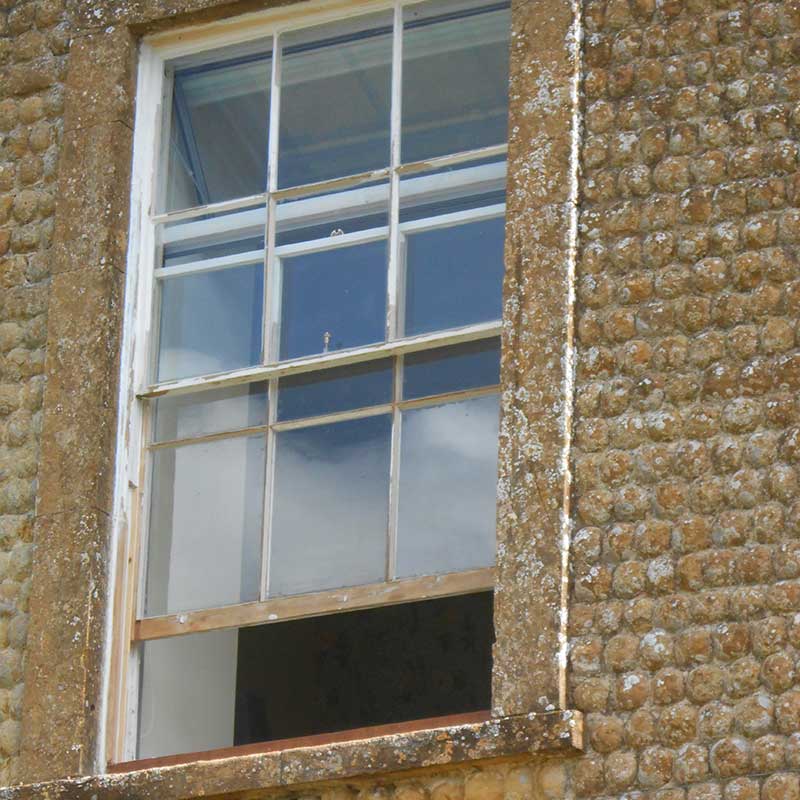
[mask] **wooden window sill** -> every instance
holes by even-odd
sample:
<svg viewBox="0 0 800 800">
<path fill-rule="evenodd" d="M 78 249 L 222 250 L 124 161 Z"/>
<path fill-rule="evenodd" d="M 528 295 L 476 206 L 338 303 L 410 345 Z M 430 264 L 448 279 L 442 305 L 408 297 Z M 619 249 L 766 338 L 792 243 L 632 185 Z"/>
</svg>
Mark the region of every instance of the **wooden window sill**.
<svg viewBox="0 0 800 800">
<path fill-rule="evenodd" d="M 107 774 L 5 788 L 2 800 L 38 800 L 42 797 L 56 797 L 62 800 L 178 800 L 182 798 L 225 796 L 226 800 L 252 796 L 260 791 L 314 783 L 491 760 L 516 760 L 538 754 L 575 753 L 583 748 L 583 728 L 581 712 L 571 710 L 492 718 L 487 712 L 369 728 L 197 754 L 113 765 Z"/>
</svg>

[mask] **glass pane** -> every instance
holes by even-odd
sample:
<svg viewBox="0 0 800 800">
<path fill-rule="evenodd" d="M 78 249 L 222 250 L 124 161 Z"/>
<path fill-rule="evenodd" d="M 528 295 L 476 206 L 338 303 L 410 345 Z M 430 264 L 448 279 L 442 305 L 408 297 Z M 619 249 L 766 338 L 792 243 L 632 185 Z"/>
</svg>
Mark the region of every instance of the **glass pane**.
<svg viewBox="0 0 800 800">
<path fill-rule="evenodd" d="M 404 358 L 403 379 L 403 399 L 411 399 L 496 385 L 500 383 L 500 342 L 498 337 L 493 339 L 474 342 L 410 354 Z"/>
<path fill-rule="evenodd" d="M 489 396 L 456 403 L 404 411 L 402 422 L 397 555 L 397 577 L 460 571 L 494 564 L 498 436 L 499 430 L 499 397 Z"/>
<path fill-rule="evenodd" d="M 186 610 L 208 608 L 258 599 L 259 589 L 265 445 L 265 436 L 241 437 L 157 450 L 153 453 L 152 494 L 147 573 L 146 615 L 158 615 Z"/>
<path fill-rule="evenodd" d="M 384 341 L 386 322 L 387 266 L 387 241 L 377 241 L 282 258 L 282 271 L 280 359 L 289 359 Z"/>
<path fill-rule="evenodd" d="M 422 173 L 402 180 L 400 186 L 400 224 L 440 217 L 444 215 L 454 215 L 493 206 L 502 206 L 505 202 L 505 190 L 507 167 L 505 160 L 495 159 L 450 166 L 435 171 Z"/>
<path fill-rule="evenodd" d="M 157 374 L 159 381 L 163 381 L 225 371 L 256 364 L 260 361 L 262 330 L 263 263 L 166 279 L 161 281 L 161 316 Z"/>
<path fill-rule="evenodd" d="M 389 187 L 387 183 L 381 182 L 352 187 L 341 191 L 322 194 L 278 203 L 276 211 L 276 243 L 278 255 L 282 255 L 284 246 L 314 242 L 320 243 L 333 237 L 345 236 L 369 230 L 385 229 L 388 225 L 388 211 Z"/>
<path fill-rule="evenodd" d="M 141 682 L 137 757 L 141 759 L 227 747 L 234 744 L 235 700 L 236 694 L 238 629 L 215 631 L 144 642 L 142 646 Z"/>
<path fill-rule="evenodd" d="M 165 441 L 209 434 L 267 424 L 267 384 L 263 382 L 235 386 L 189 394 L 165 397 L 155 401 L 155 441 Z"/>
<path fill-rule="evenodd" d="M 262 52 L 175 71 L 174 79 L 169 162 L 166 196 L 166 211 L 174 210 L 257 194 L 266 191 L 267 146 L 271 57 Z"/>
<path fill-rule="evenodd" d="M 249 253 L 253 254 L 254 261 L 263 259 L 266 219 L 265 207 L 261 206 L 248 209 L 240 209 L 230 212 L 168 223 L 160 231 L 163 248 L 163 267 L 168 268 L 212 260 L 218 265 L 223 258 Z"/>
<path fill-rule="evenodd" d="M 333 25 L 322 26 L 286 36 L 284 40 L 281 85 L 280 146 L 278 177 L 280 187 L 294 186 L 363 172 L 389 166 L 392 29 L 392 13 L 381 13 Z"/>
<path fill-rule="evenodd" d="M 279 383 L 278 404 L 278 421 L 289 420 L 367 407 L 392 402 L 393 361 L 389 359 L 371 362 L 321 371 L 317 371 L 281 379 Z"/>
<path fill-rule="evenodd" d="M 438 0 L 408 6 L 404 12 L 402 113 L 402 161 L 407 163 L 447 154 L 503 143 L 507 137 L 508 62 L 510 19 L 508 3 L 445 2 Z"/>
<path fill-rule="evenodd" d="M 385 575 L 388 510 L 391 416 L 383 415 L 279 433 L 276 438 L 276 466 L 270 559 L 270 595 L 295 594 L 382 581 Z"/>
<path fill-rule="evenodd" d="M 504 217 L 493 218 L 407 233 L 405 237 L 405 334 L 410 335 L 501 319 L 502 312 Z"/>
</svg>

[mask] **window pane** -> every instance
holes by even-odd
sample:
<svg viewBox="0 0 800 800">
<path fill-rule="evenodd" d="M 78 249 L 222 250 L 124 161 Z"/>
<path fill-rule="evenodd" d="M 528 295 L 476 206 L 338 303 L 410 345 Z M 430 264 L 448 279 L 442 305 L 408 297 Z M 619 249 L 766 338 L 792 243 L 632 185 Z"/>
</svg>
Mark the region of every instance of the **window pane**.
<svg viewBox="0 0 800 800">
<path fill-rule="evenodd" d="M 250 253 L 255 255 L 254 260 L 263 258 L 266 220 L 266 209 L 261 206 L 248 209 L 238 209 L 234 211 L 168 223 L 159 231 L 163 248 L 163 268 L 169 268 L 213 260 L 218 265 L 223 258 Z"/>
<path fill-rule="evenodd" d="M 267 146 L 271 57 L 263 52 L 226 60 L 213 64 L 176 70 L 174 80 L 169 165 L 167 183 L 166 210 L 174 210 L 257 194 L 266 191 Z"/>
<path fill-rule="evenodd" d="M 278 203 L 276 211 L 276 243 L 278 255 L 282 255 L 284 246 L 302 243 L 321 242 L 335 237 L 349 235 L 370 230 L 385 229 L 388 225 L 389 186 L 385 181 L 352 187 L 336 192 L 331 192 Z"/>
<path fill-rule="evenodd" d="M 158 380 L 163 381 L 224 371 L 256 364 L 260 361 L 262 329 L 263 264 L 253 264 L 240 267 L 166 279 L 161 282 L 161 317 L 158 362 Z"/>
<path fill-rule="evenodd" d="M 387 277 L 387 244 L 385 240 L 282 258 L 282 287 L 280 359 L 288 359 L 379 342 L 385 340 Z"/>
<path fill-rule="evenodd" d="M 392 29 L 392 13 L 382 13 L 338 24 L 309 29 L 285 37 L 283 45 L 280 128 L 279 187 L 287 187 L 355 174 L 389 165 Z"/>
<path fill-rule="evenodd" d="M 409 233 L 405 236 L 405 334 L 410 335 L 501 319 L 502 299 L 504 224 L 503 216 L 489 219 Z"/>
<path fill-rule="evenodd" d="M 230 629 L 144 642 L 142 647 L 141 688 L 139 706 L 138 759 L 215 749 L 233 745 L 234 733 L 238 630 Z"/>
<path fill-rule="evenodd" d="M 488 709 L 490 705 L 493 596 L 491 591 L 228 630 L 205 632 L 143 643 L 137 757 L 146 758 L 318 734 L 328 732 Z"/>
<path fill-rule="evenodd" d="M 484 593 L 402 604 L 240 629 L 235 744 L 302 736 L 488 709 L 491 704 L 492 593 Z"/>
<path fill-rule="evenodd" d="M 164 397 L 155 401 L 155 441 L 164 441 L 240 429 L 265 424 L 267 420 L 267 384 L 262 382 L 228 387 L 191 394 Z"/>
<path fill-rule="evenodd" d="M 404 13 L 402 115 L 402 161 L 407 163 L 447 154 L 503 143 L 507 137 L 508 61 L 510 17 L 507 3 L 444 2 L 438 1 L 407 6 Z"/>
<path fill-rule="evenodd" d="M 397 553 L 397 577 L 451 572 L 489 566 L 494 564 L 498 436 L 499 430 L 499 397 L 490 396 L 403 412 L 402 426 Z"/>
<path fill-rule="evenodd" d="M 388 359 L 321 371 L 306 373 L 280 380 L 278 398 L 278 421 L 289 420 L 367 407 L 392 402 L 393 361 Z"/>
<path fill-rule="evenodd" d="M 279 433 L 276 437 L 276 466 L 270 559 L 270 595 L 302 593 L 375 582 L 384 580 L 387 532 L 391 418 L 387 415 L 372 417 Z"/>
<path fill-rule="evenodd" d="M 474 342 L 410 354 L 404 358 L 403 379 L 403 399 L 411 399 L 496 385 L 500 380 L 500 342 L 498 338 Z"/>
<path fill-rule="evenodd" d="M 156 615 L 212 607 L 258 599 L 259 587 L 264 471 L 265 437 L 241 437 L 158 450 L 153 455 L 153 485 L 148 555 L 146 615 Z"/>
<path fill-rule="evenodd" d="M 449 166 L 438 170 L 419 174 L 402 180 L 400 186 L 400 217 L 401 227 L 408 228 L 410 222 L 460 214 L 465 217 L 469 211 L 496 206 L 498 214 L 502 214 L 505 201 L 505 190 L 507 166 L 504 160 L 494 159 Z"/>
</svg>

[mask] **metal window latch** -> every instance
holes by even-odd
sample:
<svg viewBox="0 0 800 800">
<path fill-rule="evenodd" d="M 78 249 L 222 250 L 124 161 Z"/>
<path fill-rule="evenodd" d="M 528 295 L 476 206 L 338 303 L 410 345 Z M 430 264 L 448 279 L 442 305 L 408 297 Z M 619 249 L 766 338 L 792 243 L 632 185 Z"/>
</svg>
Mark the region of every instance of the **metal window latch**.
<svg viewBox="0 0 800 800">
<path fill-rule="evenodd" d="M 344 235 L 344 230 L 340 228 L 336 228 L 331 231 L 330 236 L 331 237 L 335 237 Z"/>
<path fill-rule="evenodd" d="M 323 353 L 327 353 L 329 351 L 329 347 L 332 336 L 331 332 L 325 331 L 323 335 Z"/>
</svg>

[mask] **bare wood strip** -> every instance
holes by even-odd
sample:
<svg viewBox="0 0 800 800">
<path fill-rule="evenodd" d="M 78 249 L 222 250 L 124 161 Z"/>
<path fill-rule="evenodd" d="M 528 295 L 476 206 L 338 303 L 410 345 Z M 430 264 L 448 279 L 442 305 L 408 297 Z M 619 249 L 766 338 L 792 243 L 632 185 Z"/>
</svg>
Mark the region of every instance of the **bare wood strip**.
<svg viewBox="0 0 800 800">
<path fill-rule="evenodd" d="M 402 410 L 407 410 L 429 406 L 446 404 L 498 394 L 502 387 L 498 384 L 491 386 L 483 387 L 476 389 L 463 390 L 439 395 L 432 395 L 410 400 L 406 400 L 400 401 L 397 405 Z"/>
<path fill-rule="evenodd" d="M 408 579 L 323 592 L 279 598 L 212 609 L 141 619 L 136 622 L 133 635 L 135 642 L 226 628 L 251 626 L 376 607 L 490 590 L 494 587 L 495 569 L 490 567 L 457 573 Z"/>
<path fill-rule="evenodd" d="M 397 168 L 398 173 L 402 175 L 437 169 L 446 166 L 494 157 L 507 154 L 508 148 L 507 143 L 473 150 L 456 153 L 421 161 L 404 164 Z"/>
<path fill-rule="evenodd" d="M 152 217 L 153 223 L 168 223 L 191 220 L 200 217 L 216 215 L 260 205 L 266 203 L 267 193 L 260 193 L 251 196 L 204 205 L 178 211 L 157 214 Z"/>
<path fill-rule="evenodd" d="M 237 437 L 255 435 L 260 433 L 264 433 L 268 430 L 268 425 L 260 425 L 226 431 L 222 431 L 177 439 L 165 440 L 151 443 L 146 446 L 149 450 L 166 449 L 189 445 L 205 443 Z"/>
</svg>

